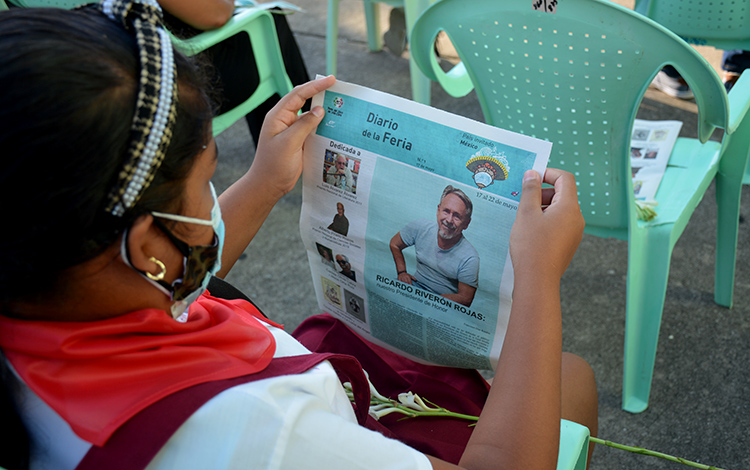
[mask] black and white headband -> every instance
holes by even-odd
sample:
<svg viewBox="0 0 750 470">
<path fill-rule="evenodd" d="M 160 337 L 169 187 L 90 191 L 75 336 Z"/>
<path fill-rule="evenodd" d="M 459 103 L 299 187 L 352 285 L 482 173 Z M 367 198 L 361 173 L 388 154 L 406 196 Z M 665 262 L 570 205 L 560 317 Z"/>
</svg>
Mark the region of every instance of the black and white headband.
<svg viewBox="0 0 750 470">
<path fill-rule="evenodd" d="M 101 11 L 111 19 L 120 23 L 128 30 L 134 31 L 139 50 L 140 74 L 136 106 L 131 128 L 130 141 L 124 166 L 120 171 L 117 181 L 109 193 L 106 211 L 115 216 L 121 216 L 134 205 L 151 182 L 164 157 L 171 138 L 176 114 L 177 91 L 175 67 L 171 39 L 162 25 L 162 11 L 156 0 L 103 0 L 100 5 Z"/>
</svg>

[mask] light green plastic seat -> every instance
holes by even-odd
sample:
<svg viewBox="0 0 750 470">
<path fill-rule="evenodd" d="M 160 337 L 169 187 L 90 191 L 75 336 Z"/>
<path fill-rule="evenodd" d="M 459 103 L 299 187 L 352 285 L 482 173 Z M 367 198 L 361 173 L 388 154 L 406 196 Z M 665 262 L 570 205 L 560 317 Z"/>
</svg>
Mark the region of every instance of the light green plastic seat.
<svg viewBox="0 0 750 470">
<path fill-rule="evenodd" d="M 623 409 L 632 412 L 643 412 L 648 403 L 672 249 L 711 182 L 716 178 L 718 212 L 715 287 L 715 302 L 728 307 L 732 305 L 741 185 L 750 146 L 750 121 L 745 118 L 750 101 L 750 74 L 745 73 L 728 97 L 720 80 L 709 64 L 683 40 L 655 22 L 607 0 L 566 0 L 558 3 L 556 14 L 534 11 L 530 2 L 474 0 L 469 8 L 461 0 L 443 0 L 424 11 L 412 30 L 411 45 L 415 61 L 432 80 L 451 80 L 439 69 L 432 45 L 438 31 L 446 31 L 470 76 L 487 123 L 554 142 L 549 165 L 573 172 L 577 180 L 579 200 L 589 234 L 629 241 L 623 389 Z M 647 223 L 637 219 L 631 179 L 629 151 L 634 119 L 644 93 L 658 71 L 666 64 L 673 64 L 693 89 L 699 110 L 699 140 L 679 138 L 656 196 L 658 216 Z M 707 141 L 716 127 L 727 130 L 721 142 Z"/>
<path fill-rule="evenodd" d="M 587 427 L 577 423 L 565 420 L 561 420 L 560 440 L 557 465 L 556 470 L 586 470 L 588 455 L 590 431 Z"/>
<path fill-rule="evenodd" d="M 237 10 L 232 18 L 221 28 L 203 32 L 190 39 L 182 40 L 172 36 L 173 44 L 187 55 L 194 55 L 207 49 L 236 34 L 245 34 L 251 43 L 259 77 L 258 87 L 248 99 L 234 108 L 213 118 L 213 135 L 219 134 L 274 95 L 285 96 L 293 87 L 285 68 L 272 15 L 268 10 L 259 8 L 243 8 Z M 20 7 L 53 7 L 70 9 L 82 4 L 91 3 L 84 0 L 12 0 L 11 3 Z"/>
<path fill-rule="evenodd" d="M 635 11 L 654 20 L 679 36 L 689 43 L 697 45 L 708 46 L 726 50 L 750 50 L 750 0 L 733 0 L 729 2 L 716 2 L 712 0 L 692 0 L 688 2 L 681 0 L 635 0 Z M 747 166 L 743 181 L 744 184 L 750 184 L 750 166 Z"/>
</svg>

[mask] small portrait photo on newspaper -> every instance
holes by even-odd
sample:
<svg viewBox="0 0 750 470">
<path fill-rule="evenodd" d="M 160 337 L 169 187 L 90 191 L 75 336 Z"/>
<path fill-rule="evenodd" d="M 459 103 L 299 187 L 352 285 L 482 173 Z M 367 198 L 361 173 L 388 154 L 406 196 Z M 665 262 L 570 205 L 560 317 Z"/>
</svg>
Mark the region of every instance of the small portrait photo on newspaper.
<svg viewBox="0 0 750 470">
<path fill-rule="evenodd" d="M 355 282 L 357 281 L 356 277 L 356 273 L 352 269 L 352 267 L 348 257 L 343 254 L 336 254 L 335 258 L 336 262 L 340 268 L 339 273 L 351 280 Z"/>
<path fill-rule="evenodd" d="M 321 262 L 326 266 L 330 268 L 335 270 L 336 266 L 331 248 L 327 247 L 316 242 L 316 246 L 321 258 Z"/>
<path fill-rule="evenodd" d="M 323 182 L 330 185 L 350 193 L 356 194 L 357 186 L 357 179 L 359 174 L 360 160 L 352 156 L 326 149 L 323 165 Z"/>
<path fill-rule="evenodd" d="M 344 236 L 347 236 L 349 229 L 349 221 L 345 214 L 345 205 L 341 202 L 336 202 L 336 212 L 331 223 L 327 228 L 332 231 Z"/>
</svg>

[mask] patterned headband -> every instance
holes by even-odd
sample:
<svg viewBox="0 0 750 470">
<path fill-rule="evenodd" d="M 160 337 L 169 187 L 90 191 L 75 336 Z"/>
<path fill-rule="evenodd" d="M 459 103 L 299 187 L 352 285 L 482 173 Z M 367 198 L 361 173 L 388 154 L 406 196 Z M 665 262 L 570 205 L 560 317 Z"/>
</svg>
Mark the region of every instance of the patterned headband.
<svg viewBox="0 0 750 470">
<path fill-rule="evenodd" d="M 170 37 L 162 26 L 162 11 L 156 0 L 103 0 L 99 7 L 110 19 L 122 23 L 126 29 L 135 31 L 141 67 L 136 107 L 131 127 L 131 135 L 125 163 L 118 176 L 117 182 L 109 193 L 106 211 L 115 216 L 121 216 L 137 202 L 143 192 L 149 185 L 162 162 L 169 144 L 176 115 L 177 90 L 173 52 Z"/>
</svg>

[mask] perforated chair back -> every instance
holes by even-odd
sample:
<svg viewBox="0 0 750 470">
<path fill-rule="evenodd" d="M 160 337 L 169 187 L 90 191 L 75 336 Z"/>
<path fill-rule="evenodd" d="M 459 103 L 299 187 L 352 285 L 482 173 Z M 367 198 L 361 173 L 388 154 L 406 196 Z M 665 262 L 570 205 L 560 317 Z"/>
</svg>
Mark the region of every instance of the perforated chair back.
<svg viewBox="0 0 750 470">
<path fill-rule="evenodd" d="M 688 2 L 680 0 L 636 0 L 635 11 L 654 20 L 680 36 L 689 43 L 704 46 L 710 46 L 725 50 L 750 50 L 750 0 L 735 0 L 725 1 L 703 0 L 692 0 Z M 750 184 L 750 166 L 745 172 L 743 183 Z"/>
<path fill-rule="evenodd" d="M 76 0 L 7 0 L 9 3 L 19 7 L 29 8 L 38 7 L 51 7 L 56 8 L 71 9 L 84 4 L 93 3 L 97 3 L 96 1 Z"/>
<path fill-rule="evenodd" d="M 628 261 L 623 392 L 623 408 L 632 412 L 644 411 L 648 403 L 672 250 L 711 183 L 716 179 L 717 223 L 715 302 L 728 307 L 732 306 L 740 197 L 750 143 L 750 120 L 745 118 L 750 104 L 750 71 L 743 74 L 728 97 L 714 69 L 687 43 L 658 23 L 607 0 L 566 0 L 558 3 L 556 13 L 534 11 L 531 2 L 473 0 L 469 7 L 462 0 L 442 0 L 426 10 L 417 21 L 411 33 L 411 53 L 424 74 L 444 85 L 454 82 L 454 76 L 442 72 L 433 47 L 438 33 L 444 30 L 452 42 L 473 85 L 487 123 L 553 142 L 549 166 L 568 170 L 576 176 L 579 200 L 589 234 L 628 240 Z M 651 221 L 639 220 L 631 182 L 630 145 L 633 125 L 640 102 L 653 78 L 667 64 L 673 65 L 693 89 L 698 110 L 698 139 L 678 138 L 656 195 L 658 215 Z M 707 140 L 716 127 L 726 129 L 721 143 Z"/>
<path fill-rule="evenodd" d="M 590 232 L 594 227 L 621 231 L 619 238 L 627 238 L 627 227 L 635 221 L 634 198 L 632 193 L 629 154 L 632 127 L 640 101 L 653 77 L 667 63 L 674 63 L 696 91 L 696 101 L 700 110 L 700 138 L 705 141 L 716 127 L 726 127 L 727 101 L 721 82 L 702 57 L 671 32 L 648 20 L 639 20 L 633 12 L 608 1 L 568 0 L 559 3 L 555 14 L 533 11 L 529 2 L 473 1 L 471 8 L 461 7 L 457 0 L 443 0 L 430 8 L 418 21 L 412 33 L 412 54 L 429 78 L 447 80 L 429 46 L 443 29 L 454 45 L 473 83 L 486 120 L 489 124 L 553 142 L 550 166 L 566 169 L 575 174 L 579 187 L 579 200 Z"/>
<path fill-rule="evenodd" d="M 636 0 L 635 11 L 661 24 L 691 44 L 712 46 L 720 49 L 731 50 L 735 49 L 750 50 L 750 0 L 733 0 L 729 1 L 703 0 Z"/>
</svg>

